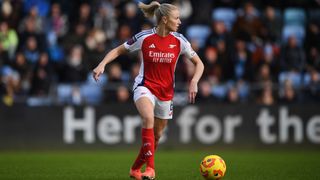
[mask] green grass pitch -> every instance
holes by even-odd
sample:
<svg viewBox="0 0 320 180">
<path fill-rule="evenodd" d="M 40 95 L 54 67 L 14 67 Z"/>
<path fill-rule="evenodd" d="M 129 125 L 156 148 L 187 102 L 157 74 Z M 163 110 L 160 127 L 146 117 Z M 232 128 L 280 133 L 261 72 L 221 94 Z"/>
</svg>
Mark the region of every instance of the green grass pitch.
<svg viewBox="0 0 320 180">
<path fill-rule="evenodd" d="M 313 180 L 320 179 L 320 151 L 306 151 L 302 150 L 288 151 L 271 151 L 251 150 L 247 151 L 243 150 L 237 151 L 230 150 L 213 152 L 205 151 L 196 151 L 160 150 L 156 155 L 156 163 L 157 179 L 164 180 L 202 180 L 199 171 L 199 163 L 204 156 L 211 154 L 217 154 L 223 157 L 227 165 L 227 173 L 224 180 L 271 180 L 275 179 L 282 180 Z M 137 149 L 128 151 L 113 151 L 109 150 L 103 151 L 68 151 L 46 152 L 0 152 L 0 180 L 20 179 L 27 180 L 55 180 L 59 179 L 64 180 L 90 180 L 94 179 L 115 180 L 129 179 L 128 174 L 130 166 L 135 158 Z"/>
</svg>

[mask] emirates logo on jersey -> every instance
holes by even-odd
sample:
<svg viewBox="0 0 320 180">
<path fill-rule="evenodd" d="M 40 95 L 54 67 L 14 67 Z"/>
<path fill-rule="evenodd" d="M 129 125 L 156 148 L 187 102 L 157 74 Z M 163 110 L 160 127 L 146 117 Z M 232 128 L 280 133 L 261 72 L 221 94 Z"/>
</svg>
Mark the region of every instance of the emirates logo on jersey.
<svg viewBox="0 0 320 180">
<path fill-rule="evenodd" d="M 149 57 L 153 59 L 151 60 L 156 63 L 171 63 L 175 57 L 175 54 L 174 53 L 166 52 L 167 53 L 163 52 L 159 52 L 149 51 Z"/>
</svg>

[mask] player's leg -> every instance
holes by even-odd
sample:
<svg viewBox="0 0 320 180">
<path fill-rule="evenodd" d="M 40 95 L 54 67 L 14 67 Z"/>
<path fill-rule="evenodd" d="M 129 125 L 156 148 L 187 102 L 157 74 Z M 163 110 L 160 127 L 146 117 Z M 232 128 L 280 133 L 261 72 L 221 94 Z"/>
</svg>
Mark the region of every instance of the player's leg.
<svg viewBox="0 0 320 180">
<path fill-rule="evenodd" d="M 154 122 L 154 129 L 155 145 L 155 152 L 158 146 L 158 144 L 162 135 L 163 135 L 164 129 L 166 128 L 168 121 L 167 119 L 162 119 L 155 117 Z"/>
<path fill-rule="evenodd" d="M 141 117 L 142 121 L 142 145 L 139 154 L 130 170 L 130 176 L 136 179 L 140 179 L 142 178 L 140 170 L 140 169 L 146 161 L 148 165 L 149 166 L 154 168 L 154 134 L 153 130 L 154 124 L 154 108 L 153 97 L 149 90 L 147 88 L 143 87 L 139 87 L 134 93 L 134 98 L 136 107 Z"/>
<path fill-rule="evenodd" d="M 154 120 L 153 105 L 151 101 L 146 97 L 143 97 L 136 101 L 136 106 L 141 116 L 142 120 L 142 146 L 140 152 L 140 153 L 133 166 L 132 169 L 140 169 L 142 165 L 146 162 L 148 167 L 144 173 L 148 172 L 147 174 L 141 175 L 145 179 L 154 179 L 155 175 L 154 168 L 154 128 L 153 130 L 154 124 Z"/>
<path fill-rule="evenodd" d="M 155 147 L 153 148 L 156 148 L 161 136 L 162 136 L 165 127 L 166 127 L 168 119 L 172 119 L 172 112 L 173 107 L 172 105 L 172 101 L 161 101 L 156 98 L 155 97 L 155 102 L 154 113 L 155 117 L 154 118 L 154 130 L 155 144 L 154 142 Z M 146 170 L 142 175 L 143 179 L 147 179 L 146 180 L 155 178 L 155 174 L 154 167 L 150 167 L 148 163 L 147 162 Z"/>
<path fill-rule="evenodd" d="M 163 134 L 164 130 L 167 125 L 169 119 L 172 119 L 173 115 L 173 101 L 171 100 L 167 101 L 163 101 L 156 99 L 155 100 L 155 111 L 154 109 L 155 117 L 154 124 L 155 142 L 155 150 L 156 150 L 160 139 Z"/>
</svg>

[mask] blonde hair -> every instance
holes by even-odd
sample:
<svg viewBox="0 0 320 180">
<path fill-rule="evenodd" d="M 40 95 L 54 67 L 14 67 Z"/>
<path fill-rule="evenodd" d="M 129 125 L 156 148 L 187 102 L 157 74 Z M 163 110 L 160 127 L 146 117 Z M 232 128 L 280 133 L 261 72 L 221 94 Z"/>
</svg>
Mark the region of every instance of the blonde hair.
<svg viewBox="0 0 320 180">
<path fill-rule="evenodd" d="M 170 12 L 173 10 L 179 9 L 175 6 L 167 3 L 160 4 L 160 3 L 156 1 L 153 1 L 149 4 L 145 4 L 141 2 L 139 2 L 139 7 L 145 16 L 145 17 L 149 18 L 153 18 L 155 16 L 158 23 L 159 23 L 162 17 L 165 16 L 169 16 Z"/>
</svg>

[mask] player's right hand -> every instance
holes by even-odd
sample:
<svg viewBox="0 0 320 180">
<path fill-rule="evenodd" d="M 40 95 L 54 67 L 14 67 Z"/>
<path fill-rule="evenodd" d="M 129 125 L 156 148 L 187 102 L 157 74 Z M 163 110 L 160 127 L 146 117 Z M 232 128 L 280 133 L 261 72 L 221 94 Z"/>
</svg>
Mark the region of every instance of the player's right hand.
<svg viewBox="0 0 320 180">
<path fill-rule="evenodd" d="M 103 66 L 99 64 L 93 71 L 93 77 L 97 83 L 97 81 L 98 81 L 101 74 L 103 74 L 104 70 L 104 66 Z"/>
</svg>

